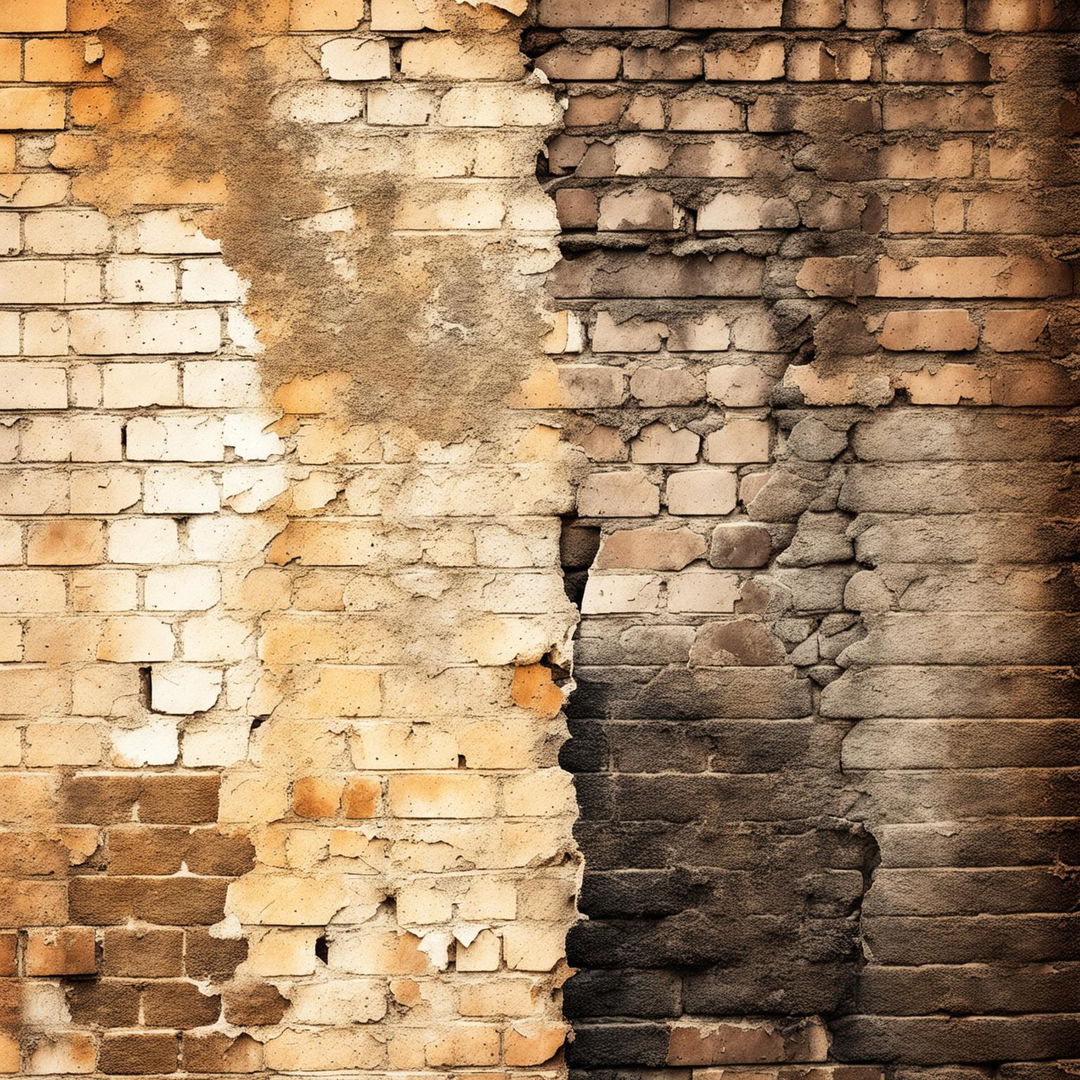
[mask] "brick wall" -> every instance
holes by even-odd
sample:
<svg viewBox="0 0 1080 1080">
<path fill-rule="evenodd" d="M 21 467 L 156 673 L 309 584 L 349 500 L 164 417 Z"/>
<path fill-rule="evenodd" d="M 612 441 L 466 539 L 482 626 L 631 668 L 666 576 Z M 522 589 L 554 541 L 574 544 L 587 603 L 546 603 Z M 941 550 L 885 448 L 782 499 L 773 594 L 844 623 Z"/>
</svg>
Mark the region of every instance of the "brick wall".
<svg viewBox="0 0 1080 1080">
<path fill-rule="evenodd" d="M 568 100 L 564 131 L 549 142 L 544 181 L 558 203 L 564 257 L 550 287 L 583 326 L 583 347 L 562 360 L 563 383 L 580 416 L 576 439 L 593 462 L 563 537 L 568 579 L 583 595 L 566 767 L 577 773 L 586 919 L 570 935 L 573 1074 L 585 1078 L 837 1075 L 1060 1076 L 1080 1043 L 1076 939 L 1076 712 L 1075 537 L 1074 253 L 1075 13 L 1068 5 L 983 0 L 659 0 L 605 4 L 543 0 L 527 47 Z"/>
<path fill-rule="evenodd" d="M 69 1076 L 285 1074 L 429 1079 L 770 1080 L 1052 1080 L 1073 1075 L 1080 1030 L 1076 945 L 1075 495 L 1074 280 L 1075 10 L 1044 0 L 502 0 L 0 0 L 0 695 L 0 1073 Z"/>
<path fill-rule="evenodd" d="M 0 4 L 0 220 L 6 257 L 0 265 L 0 512 L 2 866 L 4 1027 L 0 1071 L 36 1075 L 301 1073 L 557 1077 L 566 1025 L 558 1003 L 577 878 L 571 778 L 558 767 L 568 636 L 577 615 L 561 589 L 558 516 L 573 506 L 568 470 L 552 430 L 501 401 L 543 357 L 542 277 L 554 261 L 555 208 L 535 182 L 534 158 L 560 117 L 551 90 L 526 74 L 518 18 L 501 9 L 346 0 L 205 4 L 178 1 L 4 0 Z"/>
</svg>

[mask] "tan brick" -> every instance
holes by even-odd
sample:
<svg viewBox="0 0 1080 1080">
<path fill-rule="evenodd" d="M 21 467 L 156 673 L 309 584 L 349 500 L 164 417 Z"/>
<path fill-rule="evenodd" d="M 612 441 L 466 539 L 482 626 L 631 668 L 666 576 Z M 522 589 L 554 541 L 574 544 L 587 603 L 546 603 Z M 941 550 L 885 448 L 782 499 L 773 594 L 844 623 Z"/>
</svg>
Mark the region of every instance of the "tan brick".
<svg viewBox="0 0 1080 1080">
<path fill-rule="evenodd" d="M 289 28 L 296 31 L 339 30 L 356 28 L 363 16 L 363 0 L 289 0 Z"/>
<path fill-rule="evenodd" d="M 64 31 L 67 27 L 67 0 L 7 0 L 0 11 L 0 32 L 9 33 L 23 33 L 57 31 Z"/>
<path fill-rule="evenodd" d="M 784 42 L 777 40 L 761 43 L 756 43 L 740 49 L 722 49 L 716 52 L 706 52 L 704 58 L 705 79 L 727 82 L 754 81 L 767 81 L 783 78 L 785 63 Z"/>
<path fill-rule="evenodd" d="M 105 78 L 100 65 L 86 60 L 87 44 L 82 37 L 33 39 L 26 41 L 24 48 L 24 79 L 28 82 L 54 82 L 58 83 L 99 82 Z"/>
<path fill-rule="evenodd" d="M 592 473 L 580 486 L 578 492 L 578 510 L 582 517 L 644 517 L 656 515 L 659 511 L 659 489 L 640 473 L 634 472 Z"/>
<path fill-rule="evenodd" d="M 667 19 L 667 5 L 665 0 L 612 0 L 600 7 L 583 0 L 540 0 L 540 23 L 555 27 L 663 27 Z"/>
<path fill-rule="evenodd" d="M 65 94 L 61 89 L 30 87 L 1 87 L 0 92 L 0 130 L 59 130 L 65 126 Z"/>
<path fill-rule="evenodd" d="M 986 344 L 999 353 L 1034 351 L 1048 323 L 1049 313 L 1044 309 L 999 309 L 986 312 L 983 337 Z"/>
<path fill-rule="evenodd" d="M 492 816 L 495 812 L 496 794 L 493 782 L 490 777 L 447 773 L 391 776 L 388 788 L 388 808 L 392 815 L 407 818 L 468 818 Z"/>
<path fill-rule="evenodd" d="M 911 298 L 1043 297 L 1067 294 L 1071 289 L 1071 273 L 1064 264 L 1056 260 L 1020 256 L 962 257 L 933 256 L 915 259 L 904 265 L 887 258 L 879 262 L 876 295 L 884 297 Z"/>
<path fill-rule="evenodd" d="M 97 971 L 95 932 L 91 927 L 68 927 L 54 930 L 35 929 L 28 933 L 26 947 L 26 974 L 33 976 L 64 976 L 93 974 Z"/>
<path fill-rule="evenodd" d="M 889 312 L 885 319 L 879 338 L 883 347 L 890 350 L 947 351 L 964 351 L 974 349 L 978 342 L 979 332 L 967 311 L 960 309 L 925 309 L 916 311 L 903 311 Z"/>
<path fill-rule="evenodd" d="M 104 525 L 100 522 L 74 519 L 31 524 L 28 531 L 27 559 L 31 565 L 59 565 L 68 566 L 93 564 L 101 560 L 104 553 Z"/>
<path fill-rule="evenodd" d="M 737 480 L 733 472 L 720 469 L 683 470 L 668 476 L 665 492 L 665 503 L 672 514 L 693 516 L 706 515 L 726 515 L 735 509 L 737 498 Z"/>
<path fill-rule="evenodd" d="M 729 419 L 720 430 L 710 433 L 706 439 L 706 458 L 709 462 L 738 464 L 768 461 L 770 429 L 768 421 L 745 419 Z"/>
</svg>

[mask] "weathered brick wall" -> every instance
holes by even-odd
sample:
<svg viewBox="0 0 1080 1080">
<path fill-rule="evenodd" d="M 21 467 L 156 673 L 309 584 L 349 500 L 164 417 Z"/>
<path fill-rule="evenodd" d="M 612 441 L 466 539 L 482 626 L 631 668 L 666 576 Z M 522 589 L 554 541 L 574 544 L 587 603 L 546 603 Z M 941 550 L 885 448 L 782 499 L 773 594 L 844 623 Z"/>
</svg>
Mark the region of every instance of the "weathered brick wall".
<svg viewBox="0 0 1080 1080">
<path fill-rule="evenodd" d="M 571 477 L 553 430 L 501 401 L 543 357 L 543 275 L 554 263 L 555 206 L 535 182 L 535 157 L 561 117 L 551 90 L 526 72 L 518 17 L 497 8 L 375 0 L 198 3 L 184 0 L 0 0 L 0 220 L 6 257 L 0 265 L 1 512 L 0 783 L 4 1020 L 0 1071 L 38 1074 L 360 1073 L 364 1075 L 559 1076 L 565 1027 L 558 999 L 578 873 L 571 778 L 558 767 L 568 638 L 577 615 L 561 588 L 558 515 L 572 509 Z"/>
<path fill-rule="evenodd" d="M 543 0 L 527 47 L 569 101 L 564 132 L 549 142 L 545 181 L 558 202 L 564 258 L 550 286 L 582 324 L 584 346 L 561 361 L 566 395 L 579 409 L 578 441 L 594 463 L 564 537 L 564 563 L 583 600 L 566 766 L 576 772 L 585 873 L 566 1004 L 578 1030 L 570 1061 L 580 1077 L 714 1077 L 743 1065 L 761 1077 L 895 1066 L 898 1074 L 1064 1076 L 1080 1042 L 1076 901 L 1076 654 L 1074 345 L 1075 11 L 1068 5 L 1010 0 L 634 0 L 619 3 Z"/>
<path fill-rule="evenodd" d="M 492 1080 L 565 1076 L 663 1080 L 803 1077 L 1058 1080 L 1080 1041 L 1075 919 L 1076 801 L 1074 382 L 1075 11 L 1051 0 L 546 0 L 479 4 L 415 0 L 0 0 L 0 694 L 1 1072 L 46 1075 L 282 1074 Z"/>
</svg>

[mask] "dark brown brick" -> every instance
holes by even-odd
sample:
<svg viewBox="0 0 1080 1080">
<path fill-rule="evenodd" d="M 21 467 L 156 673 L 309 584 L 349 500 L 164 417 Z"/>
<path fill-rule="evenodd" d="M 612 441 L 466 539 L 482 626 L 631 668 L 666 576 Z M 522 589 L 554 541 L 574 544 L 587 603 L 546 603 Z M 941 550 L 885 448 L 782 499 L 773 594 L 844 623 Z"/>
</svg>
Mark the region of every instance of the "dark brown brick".
<svg viewBox="0 0 1080 1080">
<path fill-rule="evenodd" d="M 210 979 L 217 981 L 230 977 L 237 967 L 247 956 L 247 942 L 243 939 L 225 939 L 212 937 L 204 930 L 190 929 L 185 932 L 185 973 L 190 978 L 198 980 Z"/>
<path fill-rule="evenodd" d="M 66 987 L 68 1006 L 75 1024 L 106 1028 L 122 1028 L 136 1026 L 139 1020 L 139 989 L 138 984 L 111 979 L 73 982 Z"/>
<path fill-rule="evenodd" d="M 170 1033 L 106 1033 L 102 1041 L 99 1053 L 99 1067 L 102 1072 L 121 1075 L 144 1075 L 156 1073 L 170 1073 L 176 1071 L 178 1056 L 178 1044 L 177 1035 Z"/>
<path fill-rule="evenodd" d="M 80 922 L 96 925 L 115 925 L 132 919 L 166 926 L 209 925 L 223 918 L 227 880 L 219 878 L 178 877 L 174 878 L 134 878 L 76 877 L 70 882 L 72 918 Z"/>
<path fill-rule="evenodd" d="M 111 976 L 146 977 L 144 978 L 179 976 L 183 974 L 183 931 L 170 929 L 126 928 L 110 928 L 105 931 L 102 958 L 102 974 Z"/>
<path fill-rule="evenodd" d="M 224 1018 L 228 1023 L 243 1027 L 275 1024 L 279 1022 L 290 1002 L 272 984 L 261 982 L 245 981 L 233 984 L 226 989 L 224 996 Z"/>
<path fill-rule="evenodd" d="M 142 994 L 143 1024 L 148 1027 L 178 1028 L 208 1026 L 216 1022 L 221 1012 L 221 996 L 203 994 L 194 983 L 169 980 L 155 981 L 146 984 Z"/>
</svg>

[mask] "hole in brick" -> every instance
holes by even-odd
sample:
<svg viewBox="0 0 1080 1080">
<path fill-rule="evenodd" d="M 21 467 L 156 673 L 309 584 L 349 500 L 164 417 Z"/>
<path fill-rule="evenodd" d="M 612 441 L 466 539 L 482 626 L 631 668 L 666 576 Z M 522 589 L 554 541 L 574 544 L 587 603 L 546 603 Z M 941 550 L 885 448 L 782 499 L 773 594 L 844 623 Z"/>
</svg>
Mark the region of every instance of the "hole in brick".
<svg viewBox="0 0 1080 1080">
<path fill-rule="evenodd" d="M 555 660 L 553 654 L 550 652 L 541 657 L 540 664 L 550 670 L 552 682 L 558 687 L 563 686 L 569 682 L 571 678 L 571 673 L 570 669 Z"/>
<path fill-rule="evenodd" d="M 588 571 L 599 549 L 601 536 L 599 527 L 583 525 L 573 518 L 564 518 L 560 536 L 560 560 L 564 576 L 564 586 L 567 596 L 575 606 L 580 607 L 588 575 Z"/>
<path fill-rule="evenodd" d="M 251 722 L 249 730 L 253 732 L 262 726 L 269 718 L 269 714 L 265 714 L 254 717 Z"/>
<path fill-rule="evenodd" d="M 457 758 L 457 768 L 462 769 L 467 768 L 467 764 L 466 755 L 460 753 Z"/>
<path fill-rule="evenodd" d="M 138 668 L 139 682 L 139 691 L 140 699 L 143 705 L 147 710 L 151 710 L 152 692 L 152 669 L 148 666 Z"/>
<path fill-rule="evenodd" d="M 328 963 L 328 939 L 326 935 L 319 935 L 315 942 L 315 955 L 324 964 Z"/>
</svg>

